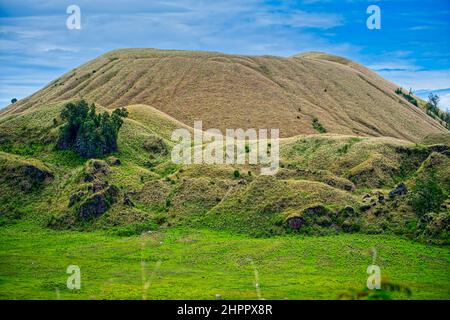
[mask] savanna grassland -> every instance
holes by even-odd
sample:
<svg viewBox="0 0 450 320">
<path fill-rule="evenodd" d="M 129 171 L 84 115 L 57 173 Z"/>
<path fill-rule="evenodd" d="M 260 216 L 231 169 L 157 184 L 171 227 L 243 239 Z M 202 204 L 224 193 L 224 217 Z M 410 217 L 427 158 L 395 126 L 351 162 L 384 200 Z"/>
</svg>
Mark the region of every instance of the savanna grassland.
<svg viewBox="0 0 450 320">
<path fill-rule="evenodd" d="M 218 293 L 224 299 L 328 299 L 351 298 L 450 299 L 450 254 L 449 250 L 450 184 L 449 132 L 440 121 L 427 114 L 420 103 L 416 106 L 394 92 L 396 87 L 363 67 L 342 58 L 315 53 L 290 58 L 229 56 L 220 54 L 149 50 L 122 50 L 109 53 L 70 72 L 35 94 L 0 111 L 0 299 L 214 299 Z M 280 144 L 280 168 L 274 176 L 261 176 L 259 165 L 182 165 L 171 162 L 171 133 L 178 128 L 190 129 L 194 119 L 202 119 L 207 127 L 227 128 L 283 128 Z M 63 150 L 57 146 L 66 121 L 60 114 L 67 104 L 82 98 L 97 105 L 97 112 L 110 112 L 117 107 L 126 107 L 128 113 L 118 133 L 117 150 L 92 159 L 82 157 L 73 150 Z M 380 265 L 384 287 L 378 297 L 365 290 L 369 264 Z M 81 266 L 82 290 L 69 290 L 66 286 L 68 264 Z"/>
</svg>

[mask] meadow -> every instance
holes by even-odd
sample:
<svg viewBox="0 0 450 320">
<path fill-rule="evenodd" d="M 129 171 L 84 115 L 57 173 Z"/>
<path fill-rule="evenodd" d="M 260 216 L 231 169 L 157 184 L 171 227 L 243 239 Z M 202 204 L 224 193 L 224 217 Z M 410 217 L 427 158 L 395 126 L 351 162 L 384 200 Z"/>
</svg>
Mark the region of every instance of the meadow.
<svg viewBox="0 0 450 320">
<path fill-rule="evenodd" d="M 380 266 L 383 279 L 406 286 L 413 292 L 411 296 L 396 292 L 391 298 L 412 299 L 450 299 L 450 277 L 449 273 L 450 255 L 448 248 L 425 245 L 396 237 L 383 235 L 343 234 L 319 237 L 286 236 L 260 239 L 204 229 L 173 228 L 129 237 L 117 237 L 106 231 L 83 232 L 73 231 L 56 231 L 40 227 L 32 222 L 25 220 L 0 228 L 0 299 L 214 299 L 218 293 L 224 299 L 336 299 L 342 293 L 366 288 L 366 268 L 373 262 Z M 81 270 L 81 290 L 69 290 L 66 286 L 66 268 L 70 265 L 78 265 Z M 374 262 L 372 248 L 378 252 Z"/>
</svg>

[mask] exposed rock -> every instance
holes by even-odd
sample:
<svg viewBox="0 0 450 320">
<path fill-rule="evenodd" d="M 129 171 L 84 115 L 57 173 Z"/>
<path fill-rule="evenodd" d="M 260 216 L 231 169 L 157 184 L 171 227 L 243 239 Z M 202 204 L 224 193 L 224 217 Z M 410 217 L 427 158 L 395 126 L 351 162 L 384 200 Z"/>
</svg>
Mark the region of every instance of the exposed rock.
<svg viewBox="0 0 450 320">
<path fill-rule="evenodd" d="M 121 160 L 119 158 L 112 156 L 111 156 L 107 158 L 106 161 L 109 165 L 113 166 L 117 166 L 121 165 Z"/>
<path fill-rule="evenodd" d="M 438 144 L 434 145 L 428 146 L 428 149 L 432 152 L 444 153 L 444 154 L 450 151 L 450 146 L 448 146 L 444 144 Z"/>
<path fill-rule="evenodd" d="M 109 174 L 110 170 L 110 168 L 107 162 L 103 161 L 104 160 L 91 159 L 86 163 L 84 173 L 84 181 L 87 182 L 91 182 L 95 180 L 95 179 L 103 176 Z"/>
<path fill-rule="evenodd" d="M 303 210 L 303 212 L 304 214 L 309 216 L 322 215 L 326 214 L 330 211 L 322 205 L 316 205 L 311 207 L 310 207 Z"/>
<path fill-rule="evenodd" d="M 407 188 L 406 184 L 402 182 L 403 183 L 398 184 L 389 194 L 389 197 L 392 199 L 398 196 L 402 196 L 407 194 L 408 191 Z"/>
<path fill-rule="evenodd" d="M 373 212 L 376 217 L 377 215 L 377 217 L 382 215 L 384 211 L 383 210 L 382 208 L 378 208 Z"/>
<path fill-rule="evenodd" d="M 78 191 L 70 196 L 69 205 L 69 207 L 71 207 L 75 204 L 79 202 L 85 194 L 84 192 L 80 191 Z"/>
<path fill-rule="evenodd" d="M 349 206 L 344 207 L 341 211 L 341 215 L 342 214 L 346 216 L 353 216 L 355 215 L 355 211 L 353 207 Z"/>
<path fill-rule="evenodd" d="M 93 180 L 91 185 L 87 189 L 93 193 L 96 193 L 108 187 L 108 182 L 97 178 Z"/>
<path fill-rule="evenodd" d="M 82 219 L 88 219 L 92 217 L 96 217 L 104 213 L 109 207 L 109 205 L 104 195 L 99 193 L 94 195 L 90 197 L 80 206 L 79 211 L 79 217 Z"/>
<path fill-rule="evenodd" d="M 111 205 L 115 203 L 119 194 L 119 189 L 113 185 L 108 187 L 108 188 L 89 197 L 81 203 L 78 209 L 78 214 L 80 218 L 84 220 L 94 217 L 98 217 L 109 209 Z"/>
<path fill-rule="evenodd" d="M 367 204 L 360 206 L 360 208 L 359 208 L 361 212 L 363 212 L 367 211 L 372 208 L 372 205 L 370 204 Z"/>
<path fill-rule="evenodd" d="M 92 173 L 97 174 L 107 174 L 111 171 L 110 170 L 109 164 L 102 160 L 91 159 L 90 162 L 92 170 Z"/>
<path fill-rule="evenodd" d="M 53 173 L 44 164 L 34 160 L 33 161 L 23 160 L 11 155 L 11 158 L 5 157 L 3 160 L 0 156 L 0 181 L 3 180 L 25 192 L 30 192 L 38 188 L 45 183 L 47 183 L 53 179 Z"/>
<path fill-rule="evenodd" d="M 239 185 L 246 185 L 247 183 L 248 182 L 244 179 L 240 179 L 238 182 Z"/>
<path fill-rule="evenodd" d="M 294 216 L 296 217 L 292 217 L 288 218 L 287 222 L 289 227 L 296 230 L 300 229 L 300 228 L 304 221 L 302 217 Z"/>
<path fill-rule="evenodd" d="M 399 204 L 397 199 L 395 199 L 392 203 L 391 205 L 393 209 L 394 207 L 394 209 L 399 207 Z"/>
<path fill-rule="evenodd" d="M 29 165 L 24 167 L 24 172 L 26 176 L 30 177 L 34 180 L 41 182 L 49 178 L 53 178 L 53 174 L 49 171 L 46 170 L 32 165 Z"/>
<path fill-rule="evenodd" d="M 127 193 L 124 197 L 123 204 L 130 207 L 134 207 L 134 204 L 130 198 L 128 194 Z"/>
</svg>

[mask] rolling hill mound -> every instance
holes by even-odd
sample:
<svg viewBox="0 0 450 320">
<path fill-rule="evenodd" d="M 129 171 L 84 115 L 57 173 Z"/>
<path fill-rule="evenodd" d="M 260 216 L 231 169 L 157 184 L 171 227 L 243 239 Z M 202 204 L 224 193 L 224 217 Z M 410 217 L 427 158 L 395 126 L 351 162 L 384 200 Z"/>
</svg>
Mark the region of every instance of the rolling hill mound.
<svg viewBox="0 0 450 320">
<path fill-rule="evenodd" d="M 154 108 L 144 105 L 131 105 L 118 138 L 118 150 L 99 159 L 86 159 L 69 150 L 59 150 L 55 147 L 61 125 L 59 114 L 67 101 L 31 106 L 25 110 L 0 116 L 0 224 L 10 224 L 21 219 L 36 221 L 51 228 L 84 230 L 107 229 L 122 235 L 138 234 L 146 230 L 162 229 L 178 226 L 218 229 L 259 237 L 281 235 L 286 233 L 327 234 L 346 232 L 380 233 L 389 232 L 437 243 L 448 243 L 446 232 L 448 224 L 449 162 L 449 146 L 445 144 L 424 145 L 389 137 L 365 137 L 350 135 L 328 134 L 301 135 L 280 140 L 280 168 L 276 175 L 269 177 L 261 176 L 259 165 L 182 165 L 171 162 L 170 151 L 174 144 L 169 140 L 171 131 L 184 125 L 177 120 Z M 422 223 L 411 204 L 417 179 L 435 185 L 446 199 L 441 199 L 439 210 L 432 214 Z M 393 191 L 402 193 L 400 197 L 390 195 Z"/>
<path fill-rule="evenodd" d="M 422 110 L 395 93 L 396 86 L 358 64 L 346 59 L 315 52 L 288 58 L 234 56 L 212 53 L 136 49 L 111 52 L 68 73 L 33 95 L 0 111 L 0 298 L 23 299 L 61 298 L 145 298 L 142 289 L 152 282 L 148 294 L 151 299 L 210 298 L 219 293 L 226 299 L 255 298 L 256 265 L 260 273 L 264 298 L 283 299 L 316 297 L 328 299 L 359 292 L 366 282 L 366 264 L 373 262 L 373 249 L 382 251 L 376 263 L 383 267 L 383 277 L 389 277 L 414 292 L 414 298 L 447 298 L 450 292 L 448 283 L 450 204 L 450 132 Z M 176 164 L 170 158 L 175 144 L 170 138 L 174 129 L 183 128 L 190 130 L 194 120 L 204 120 L 204 127 L 222 128 L 277 127 L 281 129 L 279 169 L 274 176 L 261 175 L 260 164 Z M 126 105 L 128 114 L 117 134 L 117 148 L 94 159 L 81 157 L 74 148 L 62 150 L 56 146 L 68 121 L 64 115 L 69 103 L 81 97 L 95 103 L 99 114 Z M 84 273 L 82 291 L 66 290 L 65 267 L 74 263 L 81 265 Z M 328 130 L 320 134 L 313 127 L 314 118 Z M 89 132 L 96 132 L 95 118 L 92 114 Z"/>
<path fill-rule="evenodd" d="M 347 59 L 317 52 L 307 53 L 288 58 L 269 56 L 244 56 L 205 52 L 167 51 L 152 49 L 123 49 L 110 52 L 69 72 L 34 94 L 0 111 L 0 115 L 5 116 L 64 100 L 84 98 L 108 109 L 132 105 L 151 106 L 188 126 L 192 126 L 194 120 L 203 120 L 204 128 L 279 128 L 281 137 L 317 133 L 312 124 L 314 118 L 318 119 L 327 132 L 363 136 L 388 136 L 416 142 L 428 135 L 446 132 L 445 128 L 419 108 L 411 104 L 393 91 L 398 87 L 364 67 Z"/>
</svg>

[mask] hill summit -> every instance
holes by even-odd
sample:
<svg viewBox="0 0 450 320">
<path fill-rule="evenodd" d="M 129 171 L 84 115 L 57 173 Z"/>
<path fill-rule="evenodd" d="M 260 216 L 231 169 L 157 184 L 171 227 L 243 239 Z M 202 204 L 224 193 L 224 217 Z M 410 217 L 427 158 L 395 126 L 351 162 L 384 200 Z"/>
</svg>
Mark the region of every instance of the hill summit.
<svg viewBox="0 0 450 320">
<path fill-rule="evenodd" d="M 427 115 L 423 109 L 414 105 L 395 93 L 397 86 L 361 65 L 347 59 L 319 52 L 311 52 L 289 57 L 232 55 L 208 52 L 174 51 L 151 49 L 122 49 L 109 52 L 65 74 L 34 94 L 0 111 L 0 115 L 13 114 L 48 103 L 82 98 L 106 108 L 113 109 L 130 105 L 145 105 L 155 108 L 189 126 L 196 120 L 202 120 L 205 128 L 217 128 L 223 130 L 227 128 L 279 128 L 281 137 L 318 133 L 318 129 L 331 133 L 365 136 L 387 136 L 416 142 L 428 135 L 447 131 L 442 125 Z"/>
</svg>

